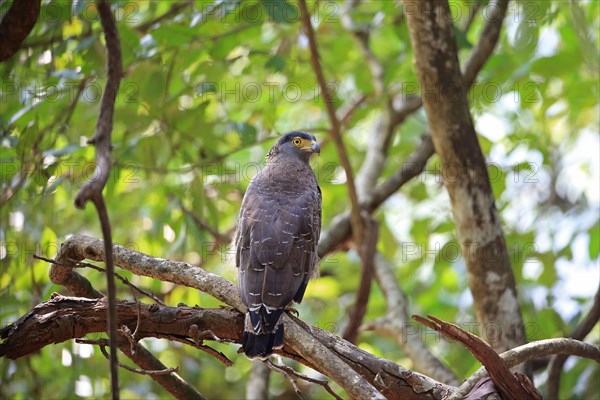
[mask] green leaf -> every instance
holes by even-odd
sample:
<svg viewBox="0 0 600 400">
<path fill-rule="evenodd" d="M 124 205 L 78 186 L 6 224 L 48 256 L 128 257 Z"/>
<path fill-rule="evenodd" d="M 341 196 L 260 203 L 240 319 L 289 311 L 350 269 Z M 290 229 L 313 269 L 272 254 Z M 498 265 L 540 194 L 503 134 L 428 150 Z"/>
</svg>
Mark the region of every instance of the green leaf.
<svg viewBox="0 0 600 400">
<path fill-rule="evenodd" d="M 598 222 L 588 231 L 589 235 L 589 254 L 590 260 L 595 260 L 598 256 L 600 252 L 600 223 Z"/>
<path fill-rule="evenodd" d="M 237 122 L 231 125 L 233 129 L 237 132 L 243 145 L 251 144 L 256 142 L 257 133 L 257 129 L 253 126 L 245 122 L 241 123 Z"/>
<path fill-rule="evenodd" d="M 272 69 L 277 72 L 282 71 L 285 67 L 286 63 L 286 59 L 280 55 L 276 55 L 272 57 L 266 62 L 265 67 L 268 68 Z"/>
<path fill-rule="evenodd" d="M 261 0 L 261 2 L 268 15 L 270 20 L 279 23 L 293 23 L 298 22 L 300 16 L 298 7 L 293 6 L 285 0 Z"/>
<path fill-rule="evenodd" d="M 459 49 L 469 49 L 473 47 L 472 43 L 468 40 L 467 36 L 464 31 L 460 29 L 455 26 L 454 29 L 455 36 L 457 45 Z"/>
</svg>

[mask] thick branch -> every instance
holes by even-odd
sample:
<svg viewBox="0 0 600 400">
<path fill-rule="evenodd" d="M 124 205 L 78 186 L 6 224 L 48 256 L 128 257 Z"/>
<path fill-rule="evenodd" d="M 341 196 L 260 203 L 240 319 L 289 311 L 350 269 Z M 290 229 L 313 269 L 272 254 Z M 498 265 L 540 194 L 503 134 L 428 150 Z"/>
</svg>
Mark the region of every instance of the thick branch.
<svg viewBox="0 0 600 400">
<path fill-rule="evenodd" d="M 500 392 L 503 399 L 510 400 L 531 399 L 542 400 L 541 394 L 536 389 L 533 384 L 525 375 L 518 373 L 512 373 L 500 357 L 489 344 L 475 335 L 466 331 L 454 324 L 448 323 L 430 315 L 426 319 L 418 316 L 412 316 L 415 320 L 439 332 L 448 338 L 459 342 L 473 354 L 485 367 L 489 374 L 491 379 Z"/>
<path fill-rule="evenodd" d="M 106 332 L 107 323 L 106 313 L 107 307 L 107 298 L 89 299 L 77 297 L 68 297 L 54 294 L 52 299 L 37 306 L 16 322 L 3 329 L 1 335 L 4 340 L 0 345 L 0 356 L 12 359 L 17 359 L 37 351 L 49 344 L 62 342 L 92 333 Z M 187 335 L 192 325 L 198 326 L 200 331 L 210 331 L 220 339 L 227 341 L 240 342 L 242 330 L 238 329 L 243 323 L 243 315 L 234 310 L 225 308 L 213 309 L 205 309 L 180 306 L 176 308 L 119 300 L 117 304 L 120 320 L 120 326 L 127 326 L 132 332 L 137 328 L 135 340 L 139 340 L 148 337 L 183 338 L 194 339 Z M 129 344 L 122 334 L 119 338 L 120 344 Z"/>
<path fill-rule="evenodd" d="M 390 361 L 378 358 L 325 331 L 311 327 L 296 319 L 286 316 L 285 344 L 284 351 L 286 356 L 297 359 L 333 379 L 351 395 L 361 398 L 368 398 L 377 395 L 368 386 L 374 386 L 389 398 L 420 399 L 439 399 L 452 388 L 429 378 L 414 373 Z M 175 262 L 152 257 L 117 245 L 113 245 L 117 265 L 139 275 L 147 276 L 198 289 L 244 312 L 245 308 L 241 302 L 237 286 L 219 276 L 183 262 Z M 101 240 L 79 235 L 75 235 L 67 240 L 59 249 L 57 260 L 62 264 L 79 262 L 86 258 L 96 261 L 103 261 L 104 247 Z M 71 274 L 64 274 L 64 267 L 53 265 L 53 275 L 56 280 L 63 277 L 69 278 Z M 241 335 L 243 328 L 241 324 L 237 332 Z M 401 392 L 396 392 L 393 388 L 401 388 Z M 60 281 L 52 280 L 59 285 Z"/>
<path fill-rule="evenodd" d="M 13 2 L 0 24 L 0 63 L 6 61 L 16 53 L 27 36 L 33 28 L 39 16 L 41 0 L 22 0 Z"/>
<path fill-rule="evenodd" d="M 495 350 L 503 351 L 524 343 L 526 339 L 524 327 L 518 301 L 514 276 L 487 172 L 485 160 L 478 143 L 458 63 L 457 50 L 450 10 L 447 3 L 430 0 L 405 0 L 412 45 L 422 92 L 428 94 L 423 98 L 435 149 L 441 160 L 444 181 L 450 197 L 457 235 L 466 259 L 469 285 L 472 293 L 478 320 L 485 326 L 493 324 L 499 327 L 498 340 L 491 343 Z"/>
<path fill-rule="evenodd" d="M 512 368 L 518 365 L 525 363 L 530 360 L 556 354 L 567 354 L 592 359 L 600 364 L 600 346 L 568 338 L 556 338 L 554 339 L 547 339 L 529 343 L 499 354 L 507 367 Z M 482 379 L 489 375 L 484 366 L 468 378 L 448 400 L 460 400 Z"/>
<path fill-rule="evenodd" d="M 0 330 L 0 337 L 4 340 L 0 345 L 0 356 L 15 359 L 39 350 L 45 346 L 84 336 L 90 333 L 106 331 L 106 299 L 87 299 L 54 295 L 52 299 L 37 306 L 16 322 Z M 131 301 L 118 301 L 121 323 L 133 331 L 137 326 L 136 338 L 158 337 L 181 341 L 191 345 L 193 340 L 216 340 L 237 343 L 241 343 L 244 315 L 231 308 L 206 309 L 183 306 L 171 307 L 143 304 Z M 324 330 L 309 326 L 298 320 L 293 326 L 305 331 L 308 336 L 325 346 L 378 388 L 390 399 L 441 399 L 452 393 L 459 394 L 453 387 L 444 385 L 406 369 L 390 361 L 376 357 Z M 534 342 L 509 351 L 500 356 L 509 368 L 529 360 L 553 354 L 569 354 L 592 359 L 600 363 L 600 347 L 572 339 L 560 338 Z M 295 359 L 325 373 L 323 366 L 314 365 L 293 351 L 292 347 L 286 345 L 281 354 Z M 485 377 L 485 369 L 481 368 L 460 387 L 468 393 L 468 385 Z M 143 368 L 149 370 L 163 370 L 166 366 L 135 362 Z M 201 396 L 183 395 L 174 393 L 177 398 L 201 398 Z M 128 348 L 131 343 L 121 336 L 123 347 Z M 200 333 L 194 337 L 188 335 L 194 330 Z"/>
<path fill-rule="evenodd" d="M 405 369 L 390 361 L 378 358 L 325 331 L 307 326 L 303 322 L 286 318 L 286 324 L 292 331 L 281 354 L 311 366 L 324 374 L 331 375 L 333 369 L 338 369 L 336 373 L 344 375 L 350 372 L 355 375 L 355 394 L 361 394 L 360 386 L 371 382 L 392 399 L 440 399 L 453 388 Z M 107 300 L 78 298 L 55 295 L 50 301 L 40 304 L 16 322 L 2 329 L 0 335 L 4 340 L 0 345 L 0 356 L 15 359 L 37 351 L 47 345 L 81 337 L 87 334 L 106 331 L 106 316 Z M 192 345 L 194 340 L 216 340 L 241 344 L 244 319 L 244 315 L 232 308 L 205 309 L 185 306 L 171 307 L 143 304 L 131 301 L 118 301 L 118 309 L 122 324 L 132 330 L 136 329 L 136 340 L 148 337 L 159 337 Z M 317 359 L 311 351 L 322 352 L 321 347 L 325 347 L 330 359 L 314 366 L 311 362 Z M 164 366 L 143 365 L 142 368 L 149 370 L 163 370 Z M 129 347 L 129 341 L 121 335 L 120 348 Z M 202 398 L 183 395 L 179 393 L 176 398 Z M 305 347 L 294 342 L 308 340 Z M 189 336 L 192 331 L 200 332 L 196 337 Z M 332 365 L 338 357 L 345 361 Z M 305 354 L 296 353 L 296 346 Z M 346 363 L 353 368 L 349 371 L 345 371 L 348 367 Z"/>
</svg>

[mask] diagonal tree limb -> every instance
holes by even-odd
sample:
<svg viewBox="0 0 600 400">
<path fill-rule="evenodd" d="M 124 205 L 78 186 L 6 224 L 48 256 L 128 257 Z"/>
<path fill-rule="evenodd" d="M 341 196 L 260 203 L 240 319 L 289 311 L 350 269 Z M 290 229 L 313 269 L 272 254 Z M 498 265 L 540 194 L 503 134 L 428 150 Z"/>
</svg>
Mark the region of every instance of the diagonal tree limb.
<svg viewBox="0 0 600 400">
<path fill-rule="evenodd" d="M 350 314 L 349 328 L 343 336 L 350 341 L 356 340 L 359 327 L 366 310 L 372 280 L 373 260 L 374 251 L 370 251 L 368 246 L 364 243 L 367 238 L 377 237 L 377 232 L 369 231 L 373 226 L 367 226 L 367 222 L 363 220 L 352 169 L 341 135 L 341 125 L 336 113 L 333 97 L 328 87 L 321 65 L 318 47 L 309 12 L 305 0 L 299 0 L 302 24 L 309 43 L 311 65 L 315 73 L 326 108 L 331 127 L 331 135 L 335 143 L 340 160 L 345 172 L 348 192 L 351 204 L 351 211 L 350 216 L 353 240 L 358 254 L 361 260 L 362 275 L 361 280 L 361 287 L 353 309 Z"/>
<path fill-rule="evenodd" d="M 320 57 L 314 31 L 311 22 L 311 18 L 306 4 L 306 0 L 299 0 L 299 6 L 301 14 L 301 19 L 309 44 L 311 65 L 316 76 L 320 90 L 330 123 L 331 127 L 331 135 L 335 143 L 339 158 L 346 175 L 347 185 L 352 208 L 351 213 L 352 226 L 354 227 L 353 236 L 358 247 L 362 241 L 362 229 L 363 225 L 361 217 L 359 205 L 352 169 L 341 135 L 341 128 L 339 119 L 337 117 L 332 94 L 328 87 L 320 62 Z"/>
<path fill-rule="evenodd" d="M 312 365 L 309 359 L 304 358 L 294 350 L 294 346 L 287 342 L 280 354 L 298 361 L 315 369 L 324 374 L 331 375 L 330 368 L 335 368 L 342 374 L 349 374 L 345 369 L 350 365 L 357 374 L 356 389 L 365 398 L 361 385 L 366 381 L 375 383 L 391 399 L 441 400 L 444 394 L 450 392 L 452 388 L 405 369 L 390 361 L 378 358 L 325 331 L 308 326 L 301 321 L 289 319 L 286 323 L 303 332 L 294 334 L 298 341 L 309 340 L 307 356 L 314 360 L 315 356 L 311 351 L 320 352 L 319 346 L 326 346 L 331 356 L 326 364 Z M 0 330 L 0 337 L 4 339 L 0 346 L 0 356 L 12 359 L 23 357 L 48 345 L 84 336 L 91 333 L 106 331 L 107 321 L 107 298 L 93 299 L 61 296 L 55 294 L 50 300 L 37 306 L 15 323 Z M 157 337 L 192 345 L 193 338 L 188 335 L 194 326 L 202 330 L 201 336 L 203 340 L 218 340 L 222 342 L 241 343 L 244 317 L 239 311 L 229 308 L 206 309 L 186 306 L 170 307 L 145 304 L 133 301 L 119 301 L 118 305 L 123 324 L 130 329 L 139 325 L 138 338 Z M 176 398 L 203 398 L 180 392 L 171 392 Z M 167 367 L 147 365 L 141 366 L 145 370 L 163 370 Z M 130 343 L 125 337 L 119 336 L 124 348 L 128 348 Z M 329 363 L 338 363 L 332 367 Z M 341 356 L 344 362 L 338 361 Z M 159 376 L 151 376 L 157 380 Z"/>
<path fill-rule="evenodd" d="M 463 69 L 463 81 L 465 89 L 470 88 L 485 63 L 491 55 L 498 41 L 499 35 L 508 6 L 509 0 L 492 0 L 485 8 L 490 9 L 489 18 L 486 13 L 486 22 L 479 41 L 472 51 Z M 423 105 L 422 98 L 417 95 L 408 95 L 404 93 L 399 93 L 392 101 L 394 112 L 392 122 L 396 125 L 402 123 L 406 118 L 419 109 Z M 411 9 L 406 14 L 416 14 L 415 9 Z"/>
<path fill-rule="evenodd" d="M 434 152 L 430 136 L 425 134 L 422 143 L 402 166 L 392 176 L 375 188 L 372 199 L 361 199 L 361 206 L 371 212 L 409 180 L 421 173 L 427 162 Z M 473 82 L 483 66 L 495 48 L 498 38 L 497 34 L 489 37 L 482 37 L 480 41 L 472 51 L 470 56 L 464 67 L 464 82 Z M 348 214 L 344 213 L 335 218 L 329 229 L 322 233 L 319 248 L 319 255 L 323 257 L 334 250 L 336 246 L 347 238 L 351 231 Z M 420 96 L 408 96 L 399 93 L 391 102 L 392 112 L 390 125 L 392 130 L 423 105 Z M 505 15 L 509 0 L 497 0 L 490 2 L 489 7 L 493 9 L 490 15 Z M 484 32 L 499 32 L 502 26 L 503 19 L 494 17 L 488 19 L 484 28 Z"/>
<path fill-rule="evenodd" d="M 463 76 L 463 85 L 467 88 L 471 87 L 483 66 L 492 54 L 499 38 L 503 22 L 508 6 L 509 0 L 493 0 L 484 8 L 490 12 L 486 12 L 486 23 L 477 43 L 471 52 L 464 66 L 462 74 Z"/>
<path fill-rule="evenodd" d="M 372 214 L 377 208 L 403 185 L 421 173 L 424 169 L 429 159 L 434 153 L 433 145 L 430 136 L 424 135 L 420 145 L 402 165 L 400 169 L 393 173 L 387 180 L 383 182 L 373 190 L 373 195 L 370 200 L 361 204 L 361 207 Z M 319 244 L 318 251 L 319 257 L 324 257 L 335 250 L 338 245 L 348 238 L 351 233 L 350 213 L 346 212 L 335 217 L 327 230 L 322 232 Z"/>
<path fill-rule="evenodd" d="M 512 368 L 520 364 L 526 363 L 530 360 L 556 354 L 566 354 L 591 359 L 600 364 L 600 346 L 569 338 L 554 338 L 531 342 L 500 354 L 500 356 L 508 368 Z M 462 400 L 465 395 L 469 393 L 476 384 L 489 375 L 485 367 L 481 367 L 462 384 L 453 394 L 448 400 Z"/>
<path fill-rule="evenodd" d="M 102 293 L 92 287 L 91 283 L 84 277 L 77 272 L 73 270 L 85 257 L 79 258 L 79 261 L 74 261 L 73 257 L 78 259 L 78 253 L 75 248 L 69 246 L 70 241 L 67 241 L 61 248 L 56 256 L 55 262 L 51 264 L 49 276 L 52 282 L 65 287 L 77 296 L 93 299 L 99 299 L 105 297 Z M 205 398 L 176 373 L 172 373 L 167 375 L 152 375 L 151 378 L 162 386 L 175 397 L 179 399 L 189 399 L 200 400 Z M 119 349 L 138 366 L 146 370 L 163 370 L 168 368 L 142 345 L 137 343 L 133 352 L 128 344 L 119 344 Z M 105 331 L 107 324 L 104 324 Z"/>
<path fill-rule="evenodd" d="M 435 356 L 431 352 L 422 340 L 422 336 L 408 333 L 406 323 L 411 320 L 408 310 L 408 301 L 397 283 L 397 279 L 393 272 L 392 267 L 382 254 L 378 252 L 375 258 L 375 277 L 384 294 L 387 306 L 387 315 L 381 318 L 364 325 L 363 330 L 372 330 L 393 336 L 402 350 L 413 362 L 416 370 L 424 374 L 447 384 L 458 386 L 459 382 L 455 374 Z"/>
<path fill-rule="evenodd" d="M 440 333 L 450 339 L 457 340 L 466 348 L 484 365 L 490 376 L 492 381 L 498 389 L 504 399 L 509 400 L 534 399 L 543 400 L 541 395 L 526 376 L 518 373 L 513 374 L 505 364 L 501 357 L 496 353 L 492 347 L 483 340 L 473 334 L 466 331 L 454 324 L 448 323 L 430 315 L 425 318 L 413 314 L 413 319 Z"/>
<path fill-rule="evenodd" d="M 569 355 L 565 354 L 563 355 L 556 355 L 552 357 L 548 366 L 547 391 L 547 397 L 551 400 L 559 399 L 560 380 L 562 369 Z M 583 340 L 591 331 L 600 319 L 600 287 L 595 295 L 593 303 L 591 308 L 587 315 L 583 318 L 577 326 L 569 336 L 571 338 L 578 340 Z"/>
</svg>

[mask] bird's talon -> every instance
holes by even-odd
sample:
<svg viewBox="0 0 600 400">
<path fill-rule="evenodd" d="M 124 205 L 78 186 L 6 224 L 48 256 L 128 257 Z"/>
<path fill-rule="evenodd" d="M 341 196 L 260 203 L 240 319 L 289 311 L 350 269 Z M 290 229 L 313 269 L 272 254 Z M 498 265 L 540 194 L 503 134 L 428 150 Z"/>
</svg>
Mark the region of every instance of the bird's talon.
<svg viewBox="0 0 600 400">
<path fill-rule="evenodd" d="M 299 311 L 296 309 L 292 307 L 288 306 L 287 308 L 286 306 L 286 311 L 293 313 L 296 317 L 299 317 Z"/>
</svg>

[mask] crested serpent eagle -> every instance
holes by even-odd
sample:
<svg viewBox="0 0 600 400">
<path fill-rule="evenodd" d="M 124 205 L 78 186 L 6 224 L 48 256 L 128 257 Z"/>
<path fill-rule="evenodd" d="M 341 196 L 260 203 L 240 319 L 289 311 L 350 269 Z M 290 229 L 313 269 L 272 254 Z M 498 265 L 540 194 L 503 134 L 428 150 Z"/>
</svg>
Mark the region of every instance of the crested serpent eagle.
<svg viewBox="0 0 600 400">
<path fill-rule="evenodd" d="M 303 132 L 291 132 L 280 138 L 267 154 L 266 164 L 252 180 L 245 194 L 240 211 L 235 239 L 236 257 L 241 298 L 247 309 L 242 349 L 248 358 L 266 359 L 274 350 L 283 347 L 283 325 L 280 319 L 282 313 L 292 301 L 300 304 L 310 278 L 318 274 L 318 261 L 317 248 L 321 225 L 321 192 L 314 173 L 309 164 L 310 155 L 321 151 L 314 135 Z"/>
</svg>

